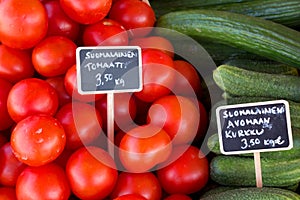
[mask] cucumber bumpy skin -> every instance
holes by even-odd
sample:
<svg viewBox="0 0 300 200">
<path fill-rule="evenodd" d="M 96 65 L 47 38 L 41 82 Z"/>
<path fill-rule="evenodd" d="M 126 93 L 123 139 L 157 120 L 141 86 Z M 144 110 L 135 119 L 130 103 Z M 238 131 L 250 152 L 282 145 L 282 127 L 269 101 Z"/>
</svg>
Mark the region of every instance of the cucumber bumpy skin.
<svg viewBox="0 0 300 200">
<path fill-rule="evenodd" d="M 268 97 L 278 99 L 284 99 L 289 100 L 300 103 L 300 77 L 298 76 L 275 74 L 264 73 L 247 70 L 232 66 L 226 65 L 222 65 L 213 70 L 213 78 L 215 82 L 223 91 L 227 92 L 232 95 L 237 96 L 263 97 Z"/>
<path fill-rule="evenodd" d="M 256 17 L 224 11 L 206 10 L 197 9 L 193 10 L 171 12 L 160 17 L 157 21 L 156 26 L 180 32 L 196 39 L 202 39 L 208 42 L 217 42 L 234 47 L 283 63 L 296 67 L 300 70 L 300 32 L 288 27 L 271 21 Z M 161 33 L 158 29 L 158 34 L 165 35 L 167 38 L 173 32 L 165 33 Z"/>
</svg>

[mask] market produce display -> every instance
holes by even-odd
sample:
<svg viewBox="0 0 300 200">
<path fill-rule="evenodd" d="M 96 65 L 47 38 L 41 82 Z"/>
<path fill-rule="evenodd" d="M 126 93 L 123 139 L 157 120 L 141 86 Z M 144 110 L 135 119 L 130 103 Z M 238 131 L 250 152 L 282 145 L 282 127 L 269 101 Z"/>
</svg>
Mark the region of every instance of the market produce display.
<svg viewBox="0 0 300 200">
<path fill-rule="evenodd" d="M 0 199 L 23 200 L 49 199 L 160 200 L 223 199 L 300 199 L 300 75 L 300 0 L 281 1 L 261 0 L 213 0 L 209 1 L 155 0 L 149 1 L 129 0 L 0 0 Z M 217 130 L 216 107 L 226 105 L 285 99 L 289 104 L 293 149 L 260 153 L 263 187 L 256 187 L 255 166 L 253 154 L 222 155 Z M 113 99 L 106 93 L 82 94 L 78 88 L 78 71 L 81 66 L 78 62 L 76 51 L 79 47 L 139 46 L 141 50 L 143 88 L 139 91 L 114 93 Z M 89 81 L 96 83 L 113 80 L 112 74 L 103 78 L 98 74 Z M 112 67 L 118 70 L 119 65 L 107 65 L 103 63 L 92 70 L 101 70 Z M 91 52 L 90 57 L 114 57 L 114 54 L 95 54 Z M 113 107 L 113 124 L 110 120 L 111 103 Z M 113 135 L 108 134 L 110 130 L 114 130 Z"/>
</svg>

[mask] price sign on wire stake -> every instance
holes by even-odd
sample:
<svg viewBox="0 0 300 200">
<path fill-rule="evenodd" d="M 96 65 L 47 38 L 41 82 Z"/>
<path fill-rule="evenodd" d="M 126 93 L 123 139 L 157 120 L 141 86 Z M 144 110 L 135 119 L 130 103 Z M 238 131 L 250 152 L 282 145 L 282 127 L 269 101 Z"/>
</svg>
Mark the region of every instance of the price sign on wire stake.
<svg viewBox="0 0 300 200">
<path fill-rule="evenodd" d="M 293 145 L 289 107 L 288 101 L 283 100 L 273 100 L 275 101 L 270 101 L 250 103 L 230 105 L 221 106 L 216 109 L 217 122 L 220 146 L 221 152 L 226 155 L 248 153 L 254 153 L 254 157 L 256 177 L 257 187 L 262 187 L 262 181 L 260 157 L 260 152 L 286 150 L 292 149 Z"/>
<path fill-rule="evenodd" d="M 78 88 L 78 92 L 83 95 L 96 94 L 100 94 L 104 93 L 107 94 L 107 124 L 108 146 L 108 151 L 112 157 L 114 153 L 114 93 L 127 92 L 137 92 L 142 90 L 142 67 L 141 48 L 137 46 L 96 46 L 94 47 L 78 47 L 76 51 L 77 82 Z"/>
</svg>

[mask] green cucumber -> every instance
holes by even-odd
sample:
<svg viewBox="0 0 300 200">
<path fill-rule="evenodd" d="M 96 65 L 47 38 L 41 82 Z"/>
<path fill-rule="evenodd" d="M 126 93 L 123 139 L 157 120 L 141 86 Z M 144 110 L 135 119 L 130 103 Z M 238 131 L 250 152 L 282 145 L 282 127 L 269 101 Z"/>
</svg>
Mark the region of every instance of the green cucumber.
<svg viewBox="0 0 300 200">
<path fill-rule="evenodd" d="M 224 62 L 225 66 L 226 65 L 234 66 L 249 70 L 260 72 L 276 74 L 280 74 L 293 75 L 298 76 L 299 74 L 297 68 L 289 66 L 284 64 L 269 60 L 245 59 L 247 58 L 237 58 L 235 59 L 230 59 Z"/>
<path fill-rule="evenodd" d="M 227 190 L 205 196 L 200 199 L 205 200 L 225 200 L 223 199 L 230 200 L 282 200 L 298 200 L 300 199 L 300 195 L 295 192 L 286 189 L 270 187 L 256 188 L 258 187 L 246 187 L 248 188 L 227 189 Z"/>
<path fill-rule="evenodd" d="M 230 3 L 236 3 L 248 1 L 250 0 L 183 0 L 171 0 L 173 1 L 167 0 L 152 0 L 154 1 L 150 1 L 151 6 L 155 12 L 156 16 L 159 17 L 167 13 L 174 11 L 185 10 L 189 9 L 200 8 L 209 6 L 224 5 Z"/>
<path fill-rule="evenodd" d="M 252 1 L 238 3 L 233 3 L 221 5 L 216 5 L 205 7 L 205 9 L 210 9 L 215 10 L 226 11 L 243 14 L 251 16 L 258 17 L 273 21 L 287 26 L 294 27 L 300 25 L 300 0 L 283 0 L 285 1 L 279 0 L 256 0 Z"/>
<path fill-rule="evenodd" d="M 213 158 L 210 163 L 210 176 L 212 180 L 221 185 L 232 186 L 248 187 L 257 185 L 256 184 L 254 161 L 254 157 L 230 156 L 218 155 Z M 273 159 L 261 158 L 261 165 L 263 184 L 264 186 L 275 187 L 285 187 L 293 185 L 300 182 L 300 157 L 296 158 L 289 158 Z"/>
<path fill-rule="evenodd" d="M 173 31 L 176 31 L 196 39 L 206 40 L 208 42 L 216 42 L 235 47 L 239 49 L 283 63 L 296 67 L 300 70 L 300 32 L 286 26 L 264 19 L 225 11 L 205 10 L 198 9 L 200 10 L 192 10 L 171 12 L 160 17 L 157 21 L 156 26 L 164 29 L 157 29 L 156 33 L 166 37 L 177 35 Z M 165 29 L 171 30 L 166 32 Z"/>
<path fill-rule="evenodd" d="M 265 152 L 261 152 L 260 154 L 261 158 L 274 159 L 280 159 L 285 158 L 283 159 L 294 158 L 300 158 L 300 129 L 296 128 L 294 128 L 292 129 L 293 141 L 293 148 L 289 150 L 277 151 Z M 207 146 L 210 150 L 213 153 L 219 155 L 221 154 L 220 149 L 219 138 L 217 133 L 213 134 L 207 139 Z M 249 153 L 245 154 L 240 154 L 240 156 L 246 156 L 253 157 L 253 154 Z"/>
<path fill-rule="evenodd" d="M 273 74 L 258 72 L 247 70 L 237 67 L 226 65 L 222 65 L 213 70 L 213 78 L 216 84 L 224 91 L 234 96 L 239 96 L 262 97 L 266 97 L 278 99 L 284 99 L 294 101 L 300 103 L 300 77 L 298 76 L 287 75 L 277 74 Z"/>
</svg>

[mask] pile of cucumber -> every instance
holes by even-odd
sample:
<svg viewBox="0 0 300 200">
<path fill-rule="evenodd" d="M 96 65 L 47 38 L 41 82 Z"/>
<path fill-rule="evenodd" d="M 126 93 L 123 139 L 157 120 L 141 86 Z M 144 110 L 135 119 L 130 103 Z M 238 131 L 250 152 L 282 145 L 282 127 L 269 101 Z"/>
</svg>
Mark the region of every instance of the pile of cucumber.
<svg viewBox="0 0 300 200">
<path fill-rule="evenodd" d="M 300 0 L 219 0 L 201 1 L 189 0 L 185 1 L 179 0 L 162 0 L 150 2 L 158 17 L 156 26 L 177 31 L 195 39 L 206 49 L 218 66 L 212 73 L 214 83 L 224 92 L 218 105 L 223 105 L 265 101 L 269 100 L 284 99 L 289 102 L 294 146 L 291 150 L 261 153 L 261 163 L 264 188 L 256 188 L 253 154 L 245 154 L 230 156 L 220 154 L 218 135 L 214 134 L 208 139 L 207 144 L 213 156 L 210 163 L 210 173 L 212 181 L 218 184 L 218 188 L 204 194 L 203 199 L 300 199 L 299 191 L 300 175 L 300 77 L 299 73 L 300 67 Z M 211 107 L 211 120 L 214 120 L 215 107 Z"/>
</svg>

